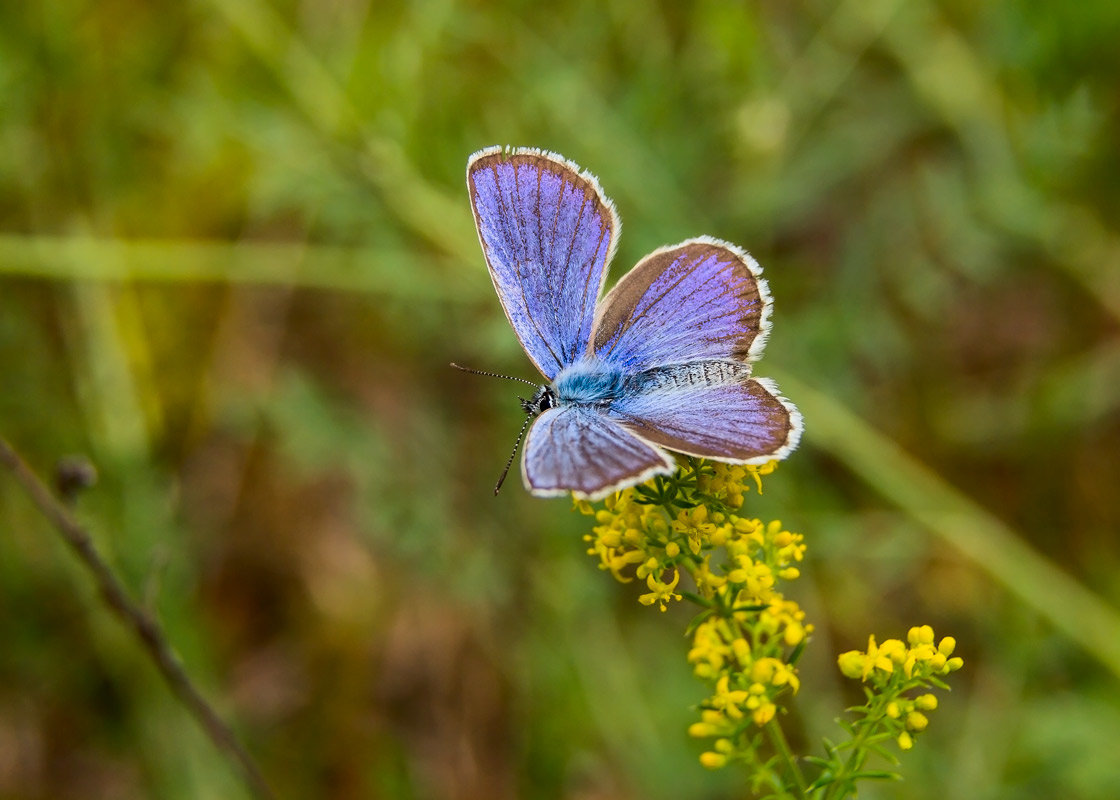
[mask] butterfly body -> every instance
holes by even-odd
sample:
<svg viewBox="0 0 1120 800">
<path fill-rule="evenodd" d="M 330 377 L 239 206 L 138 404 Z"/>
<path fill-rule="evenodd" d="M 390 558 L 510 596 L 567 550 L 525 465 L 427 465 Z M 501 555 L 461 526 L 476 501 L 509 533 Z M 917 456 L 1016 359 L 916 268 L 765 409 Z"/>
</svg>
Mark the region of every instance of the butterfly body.
<svg viewBox="0 0 1120 800">
<path fill-rule="evenodd" d="M 787 455 L 798 444 L 802 417 L 769 380 L 753 377 L 751 362 L 760 355 L 769 327 L 770 297 L 756 261 L 734 245 L 704 236 L 654 251 L 644 258 L 599 300 L 620 225 L 612 203 L 604 196 L 595 178 L 560 156 L 538 150 L 489 148 L 470 157 L 467 178 L 479 238 L 500 301 L 528 356 L 548 381 L 522 407 L 532 419 L 522 456 L 523 482 L 535 495 L 567 494 L 594 499 L 676 468 L 668 450 L 736 463 L 759 463 Z"/>
<path fill-rule="evenodd" d="M 612 401 L 619 399 L 625 390 L 625 376 L 622 371 L 607 364 L 594 357 L 586 357 L 563 369 L 556 377 L 550 387 L 556 399 L 558 406 L 573 405 L 585 405 L 608 409 Z"/>
</svg>

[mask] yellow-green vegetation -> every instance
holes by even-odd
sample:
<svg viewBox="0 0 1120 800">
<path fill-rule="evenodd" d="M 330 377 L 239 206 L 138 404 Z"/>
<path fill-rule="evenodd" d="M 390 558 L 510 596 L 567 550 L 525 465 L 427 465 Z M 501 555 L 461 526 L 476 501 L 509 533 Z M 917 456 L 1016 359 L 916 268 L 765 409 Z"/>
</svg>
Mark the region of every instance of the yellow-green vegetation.
<svg viewBox="0 0 1120 800">
<path fill-rule="evenodd" d="M 687 457 L 673 477 L 660 477 L 608 497 L 601 508 L 582 500 L 576 506 L 596 519 L 587 550 L 621 583 L 643 578 L 650 592 L 640 595 L 639 602 L 666 610 L 669 602 L 687 599 L 702 609 L 688 626 L 693 645 L 687 656 L 695 676 L 709 685 L 713 693 L 700 703 L 700 720 L 689 727 L 690 736 L 709 741 L 710 748 L 699 755 L 701 764 L 711 769 L 741 764 L 756 796 L 768 798 L 839 798 L 855 796 L 859 781 L 900 778 L 899 772 L 882 769 L 897 760 L 881 744 L 892 737 L 900 750 L 910 750 L 939 701 L 930 688 L 949 689 L 943 678 L 963 665 L 952 636 L 936 642 L 930 625 L 910 627 L 906 643 L 891 638 L 878 645 L 872 634 L 866 651 L 844 651 L 837 660 L 842 675 L 863 682 L 866 703 L 849 709 L 851 717 L 839 720 L 849 739 L 823 742 L 824 756 L 793 753 L 784 730 L 793 699 L 802 687 L 797 666 L 814 628 L 797 602 L 785 596 L 785 585 L 799 578 L 806 550 L 803 536 L 784 529 L 779 521 L 765 522 L 744 516 L 745 495 L 775 469 L 776 464 L 736 466 Z M 878 769 L 867 769 L 867 760 L 877 755 L 887 762 Z M 694 591 L 678 590 L 683 572 Z"/>
</svg>

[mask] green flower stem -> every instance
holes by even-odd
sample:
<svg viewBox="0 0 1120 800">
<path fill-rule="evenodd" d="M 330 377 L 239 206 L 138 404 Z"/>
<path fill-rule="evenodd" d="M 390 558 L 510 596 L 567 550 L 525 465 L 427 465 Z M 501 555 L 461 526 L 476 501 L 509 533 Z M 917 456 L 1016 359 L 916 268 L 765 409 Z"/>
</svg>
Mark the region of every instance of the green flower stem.
<svg viewBox="0 0 1120 800">
<path fill-rule="evenodd" d="M 1115 674 L 1120 676 L 1120 610 L 1025 543 L 1025 538 L 862 419 L 829 396 L 789 376 L 771 373 L 791 396 L 796 396 L 803 415 L 814 420 L 811 444 L 839 459 L 854 473 L 974 563 Z"/>
<path fill-rule="evenodd" d="M 792 781 L 792 787 L 795 791 L 795 797 L 803 799 L 807 797 L 807 785 L 797 760 L 793 754 L 783 731 L 776 719 L 772 719 L 764 726 L 775 750 L 782 760 L 784 767 L 784 771 Z"/>
<path fill-rule="evenodd" d="M 900 750 L 909 750 L 929 722 L 926 713 L 937 708 L 937 698 L 928 692 L 911 698 L 906 692 L 948 687 L 940 677 L 962 668 L 963 660 L 952 655 L 956 642 L 952 636 L 937 641 L 931 625 L 911 626 L 904 639 L 868 637 L 867 651 L 853 650 L 838 655 L 837 666 L 846 677 L 862 681 L 866 703 L 850 710 L 857 719 L 841 723 L 850 737 L 838 745 L 827 744 L 827 759 L 793 754 L 778 716 L 802 685 L 795 666 L 813 628 L 796 602 L 785 596 L 785 584 L 798 578 L 805 549 L 804 536 L 784 529 L 779 521 L 767 522 L 740 516 L 746 479 L 766 472 L 706 465 L 691 461 L 685 468 L 705 479 L 660 478 L 611 499 L 598 511 L 588 503 L 578 505 L 582 513 L 596 516 L 588 550 L 618 581 L 630 582 L 629 570 L 650 589 L 638 601 L 665 609 L 670 602 L 686 599 L 702 608 L 685 630 L 692 643 L 687 657 L 696 677 L 708 684 L 711 694 L 699 706 L 699 720 L 688 727 L 690 736 L 711 741 L 699 760 L 704 767 L 717 770 L 733 763 L 749 770 L 751 791 L 770 800 L 840 800 L 854 795 L 857 781 L 900 777 L 892 770 L 866 770 L 865 763 L 876 753 L 895 764 L 897 760 L 880 745 L 893 737 Z M 696 586 L 694 593 L 677 588 L 685 573 Z"/>
<path fill-rule="evenodd" d="M 827 786 L 825 793 L 822 800 L 831 800 L 835 797 L 843 798 L 848 794 L 842 790 L 847 781 L 857 772 L 861 769 L 867 757 L 867 752 L 863 746 L 884 714 L 885 702 L 880 697 L 877 706 L 877 713 L 868 714 L 851 744 L 852 751 L 840 771 Z M 837 790 L 842 793 L 837 795 Z"/>
</svg>

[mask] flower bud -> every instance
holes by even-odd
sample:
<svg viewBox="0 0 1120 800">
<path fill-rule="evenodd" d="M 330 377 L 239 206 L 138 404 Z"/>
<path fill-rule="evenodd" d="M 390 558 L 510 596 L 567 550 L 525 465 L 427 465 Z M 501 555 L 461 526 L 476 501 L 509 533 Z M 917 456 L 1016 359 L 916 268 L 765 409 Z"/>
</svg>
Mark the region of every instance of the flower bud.
<svg viewBox="0 0 1120 800">
<path fill-rule="evenodd" d="M 863 653 L 857 650 L 853 650 L 841 654 L 838 658 L 838 665 L 840 670 L 844 676 L 853 679 L 858 678 L 862 678 L 865 657 Z"/>
</svg>

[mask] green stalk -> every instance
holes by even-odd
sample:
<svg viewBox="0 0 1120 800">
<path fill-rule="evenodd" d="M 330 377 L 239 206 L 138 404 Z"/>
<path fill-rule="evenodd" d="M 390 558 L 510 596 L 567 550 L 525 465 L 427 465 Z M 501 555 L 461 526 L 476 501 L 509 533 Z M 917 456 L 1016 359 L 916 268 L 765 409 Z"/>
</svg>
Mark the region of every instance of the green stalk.
<svg viewBox="0 0 1120 800">
<path fill-rule="evenodd" d="M 796 758 L 792 752 L 782 729 L 775 719 L 771 719 L 765 726 L 768 735 L 775 749 L 784 762 L 786 772 L 791 779 L 796 790 L 796 797 L 802 800 L 807 797 L 807 785 Z"/>
<path fill-rule="evenodd" d="M 839 773 L 834 778 L 832 782 L 828 784 L 822 800 L 832 800 L 836 795 L 837 787 L 842 785 L 847 779 L 861 768 L 867 756 L 863 745 L 878 721 L 882 716 L 881 712 L 872 721 L 870 713 L 865 718 L 864 723 L 852 743 L 852 751 Z M 882 698 L 880 698 L 879 707 L 882 708 Z"/>
<path fill-rule="evenodd" d="M 1004 586 L 1020 600 L 1120 677 L 1120 611 L 1026 544 L 1016 531 L 831 397 L 785 374 L 777 376 L 790 397 L 795 397 L 806 419 L 813 420 L 806 441 L 839 459 L 874 488 Z"/>
</svg>

